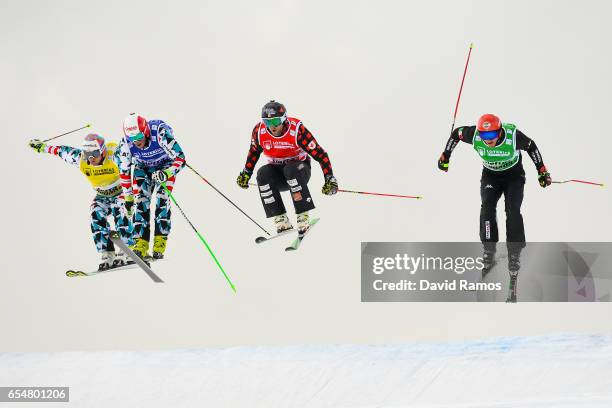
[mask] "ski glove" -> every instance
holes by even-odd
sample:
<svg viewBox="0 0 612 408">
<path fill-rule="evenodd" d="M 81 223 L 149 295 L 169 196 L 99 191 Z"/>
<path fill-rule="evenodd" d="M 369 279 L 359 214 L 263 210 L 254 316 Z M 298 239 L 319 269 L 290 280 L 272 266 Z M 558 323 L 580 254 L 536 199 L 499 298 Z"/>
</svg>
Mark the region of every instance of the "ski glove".
<svg viewBox="0 0 612 408">
<path fill-rule="evenodd" d="M 133 213 L 134 200 L 134 196 L 132 195 L 126 195 L 124 199 L 124 204 L 128 217 L 131 217 Z"/>
<path fill-rule="evenodd" d="M 168 170 L 157 170 L 152 174 L 152 178 L 157 184 L 161 184 L 167 181 L 172 175 Z"/>
<path fill-rule="evenodd" d="M 538 180 L 541 187 L 544 188 L 552 184 L 552 180 L 550 174 L 547 170 L 545 166 L 542 166 L 539 170 L 538 176 Z"/>
<path fill-rule="evenodd" d="M 438 161 L 438 168 L 441 170 L 445 172 L 448 172 L 449 163 L 449 159 L 445 157 L 445 155 L 446 154 L 442 153 Z"/>
<path fill-rule="evenodd" d="M 236 180 L 239 187 L 243 188 L 244 189 L 248 189 L 249 185 L 249 181 L 251 177 L 251 174 L 250 174 L 244 170 L 238 175 L 237 180 Z"/>
<path fill-rule="evenodd" d="M 38 139 L 33 139 L 29 141 L 28 145 L 38 153 L 42 153 L 44 152 L 46 148 L 46 144 Z"/>
<path fill-rule="evenodd" d="M 322 193 L 328 195 L 333 195 L 337 193 L 338 191 L 338 184 L 336 178 L 332 175 L 326 175 L 325 178 L 325 182 L 322 188 Z"/>
</svg>

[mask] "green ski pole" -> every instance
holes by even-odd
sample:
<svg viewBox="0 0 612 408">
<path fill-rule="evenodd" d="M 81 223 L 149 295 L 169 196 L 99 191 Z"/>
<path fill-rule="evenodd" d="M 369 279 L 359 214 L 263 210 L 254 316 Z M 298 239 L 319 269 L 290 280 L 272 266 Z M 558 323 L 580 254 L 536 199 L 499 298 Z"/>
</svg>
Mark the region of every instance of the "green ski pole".
<svg viewBox="0 0 612 408">
<path fill-rule="evenodd" d="M 170 191 L 167 187 L 165 183 L 161 183 L 161 185 L 165 190 L 173 202 L 199 238 L 204 245 L 215 262 L 223 274 L 226 280 L 230 286 L 232 290 L 236 293 L 236 289 L 234 285 L 229 277 L 226 273 L 212 250 L 207 242 L 204 238 L 199 232 L 188 218 L 185 213 L 179 205 Z"/>
</svg>

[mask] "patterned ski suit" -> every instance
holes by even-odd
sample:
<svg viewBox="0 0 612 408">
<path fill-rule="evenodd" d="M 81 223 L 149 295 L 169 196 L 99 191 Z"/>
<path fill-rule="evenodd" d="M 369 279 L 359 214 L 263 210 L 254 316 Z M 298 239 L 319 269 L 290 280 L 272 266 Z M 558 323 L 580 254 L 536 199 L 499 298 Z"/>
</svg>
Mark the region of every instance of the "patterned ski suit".
<svg viewBox="0 0 612 408">
<path fill-rule="evenodd" d="M 114 251 L 114 244 L 109 238 L 110 227 L 107 218 L 112 215 L 117 230 L 123 242 L 127 245 L 134 245 L 134 240 L 132 236 L 133 226 L 125 208 L 119 174 L 117 144 L 111 142 L 106 144 L 107 152 L 103 163 L 98 166 L 90 165 L 80 149 L 68 146 L 46 146 L 45 152 L 57 156 L 67 163 L 78 167 L 92 185 L 97 192 L 90 206 L 90 225 L 97 252 Z"/>
<path fill-rule="evenodd" d="M 135 238 L 144 238 L 147 242 L 151 240 L 150 222 L 151 212 L 151 202 L 154 194 L 156 198 L 155 209 L 155 222 L 154 235 L 168 236 L 171 229 L 171 215 L 170 200 L 166 191 L 152 180 L 152 174 L 158 170 L 164 170 L 171 175 L 165 184 L 172 193 L 177 173 L 185 166 L 185 156 L 180 146 L 174 138 L 173 131 L 169 125 L 160 120 L 149 120 L 151 135 L 147 145 L 141 150 L 128 139 L 124 137 L 119 146 L 119 154 L 121 178 L 121 185 L 125 195 L 133 194 L 135 199 L 135 209 L 133 219 Z"/>
</svg>

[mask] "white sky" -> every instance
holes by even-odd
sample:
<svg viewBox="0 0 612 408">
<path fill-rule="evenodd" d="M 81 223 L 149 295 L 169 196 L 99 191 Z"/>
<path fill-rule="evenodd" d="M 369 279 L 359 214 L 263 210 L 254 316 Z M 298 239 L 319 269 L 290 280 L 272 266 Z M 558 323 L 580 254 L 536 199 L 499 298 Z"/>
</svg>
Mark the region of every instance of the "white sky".
<svg viewBox="0 0 612 408">
<path fill-rule="evenodd" d="M 456 124 L 472 124 L 481 113 L 492 112 L 513 123 L 537 142 L 554 179 L 580 178 L 609 181 L 608 134 L 612 92 L 609 18 L 612 8 L 609 2 L 525 1 L 462 1 L 458 2 L 358 1 L 92 2 L 76 1 L 1 1 L 0 72 L 2 95 L 0 107 L 5 145 L 5 190 L 0 208 L 5 217 L 0 242 L 0 351 L 33 350 L 139 349 L 258 344 L 397 342 L 417 340 L 441 340 L 568 331 L 610 331 L 612 304 L 360 304 L 359 247 L 360 241 L 477 241 L 480 163 L 468 145 L 458 146 L 447 175 L 437 171 L 436 161 L 446 141 L 469 42 L 475 45 Z M 98 259 L 90 236 L 88 214 L 93 192 L 79 171 L 52 157 L 35 155 L 25 144 L 32 137 L 46 138 L 89 122 L 109 140 L 120 138 L 122 118 L 131 111 L 168 121 L 192 165 L 260 222 L 266 222 L 256 191 L 241 191 L 234 182 L 244 163 L 251 130 L 264 103 L 273 98 L 284 102 L 290 114 L 301 118 L 329 153 L 341 188 L 426 196 L 420 201 L 344 195 L 321 196 L 322 175 L 315 163 L 311 185 L 321 221 L 299 253 L 285 254 L 281 240 L 259 247 L 252 242 L 259 231 L 186 168 L 179 176 L 175 192 L 177 200 L 210 243 L 239 290 L 234 296 L 188 225 L 175 210 L 166 261 L 155 268 L 167 283 L 155 286 L 138 270 L 79 280 L 67 280 L 65 269 L 96 267 Z M 528 241 L 609 241 L 612 197 L 608 189 L 569 185 L 540 190 L 531 160 L 524 156 L 528 179 L 523 207 Z M 70 135 L 57 142 L 79 146 L 82 135 Z M 504 213 L 500 202 L 500 226 L 504 233 Z"/>
</svg>

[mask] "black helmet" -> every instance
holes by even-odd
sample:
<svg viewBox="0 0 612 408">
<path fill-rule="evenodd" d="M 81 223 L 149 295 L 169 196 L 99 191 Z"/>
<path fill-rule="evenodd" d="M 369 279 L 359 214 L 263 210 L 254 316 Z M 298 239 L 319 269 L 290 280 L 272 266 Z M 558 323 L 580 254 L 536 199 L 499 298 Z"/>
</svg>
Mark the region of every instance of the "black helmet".
<svg viewBox="0 0 612 408">
<path fill-rule="evenodd" d="M 267 128 L 274 127 L 278 126 L 284 123 L 287 119 L 285 106 L 282 104 L 273 100 L 264 105 L 262 109 L 262 120 Z"/>
<path fill-rule="evenodd" d="M 261 115 L 262 119 L 266 118 L 270 118 L 281 117 L 286 115 L 286 110 L 285 106 L 281 103 L 271 100 L 270 102 L 266 103 L 262 109 L 262 113 Z"/>
</svg>

